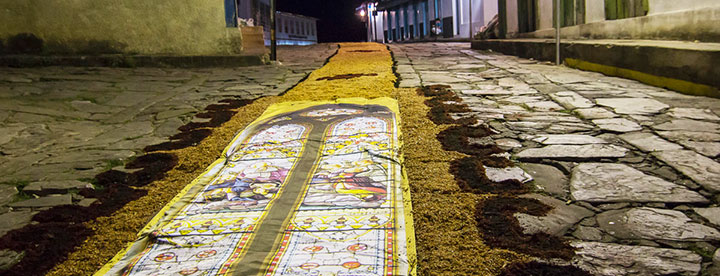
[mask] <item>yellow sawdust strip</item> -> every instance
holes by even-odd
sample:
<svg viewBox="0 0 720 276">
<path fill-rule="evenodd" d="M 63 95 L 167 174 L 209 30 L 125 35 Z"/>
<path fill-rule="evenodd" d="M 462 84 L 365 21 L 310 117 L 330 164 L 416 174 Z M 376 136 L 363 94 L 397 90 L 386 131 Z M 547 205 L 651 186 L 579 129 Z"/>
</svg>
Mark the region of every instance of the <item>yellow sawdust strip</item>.
<svg viewBox="0 0 720 276">
<path fill-rule="evenodd" d="M 371 43 L 343 43 L 337 54 L 323 67 L 315 71 L 303 82 L 284 95 L 261 98 L 251 104 L 238 109 L 238 113 L 229 121 L 214 130 L 212 134 L 196 146 L 167 152 L 177 155 L 179 164 L 173 170 L 169 171 L 164 179 L 152 183 L 142 188 L 148 191 L 147 195 L 128 204 L 108 217 L 101 217 L 85 224 L 96 233 L 69 255 L 66 261 L 55 266 L 48 274 L 61 276 L 72 275 L 90 275 L 100 268 L 129 243 L 135 240 L 137 234 L 143 227 L 157 212 L 189 183 L 200 174 L 219 156 L 235 134 L 261 115 L 266 108 L 273 103 L 302 100 L 334 100 L 340 98 L 357 97 L 372 98 L 392 96 L 394 89 L 393 85 L 396 78 L 392 71 L 393 60 L 384 45 Z M 331 77 L 344 74 L 378 74 L 374 76 L 364 76 L 356 78 L 330 81 L 317 79 L 324 77 Z M 355 50 L 367 50 L 362 53 Z"/>
<path fill-rule="evenodd" d="M 435 136 L 448 126 L 438 126 L 425 117 L 429 109 L 423 102 L 428 98 L 417 95 L 415 89 L 399 89 L 395 96 L 400 105 L 405 159 L 404 163 L 410 184 L 417 246 L 418 268 L 418 275 L 496 275 L 509 263 L 526 261 L 527 257 L 509 250 L 490 248 L 482 242 L 481 234 L 476 227 L 475 217 L 476 203 L 492 195 L 483 195 L 461 192 L 449 170 L 449 162 L 466 156 L 460 153 L 444 151 Z"/>
</svg>

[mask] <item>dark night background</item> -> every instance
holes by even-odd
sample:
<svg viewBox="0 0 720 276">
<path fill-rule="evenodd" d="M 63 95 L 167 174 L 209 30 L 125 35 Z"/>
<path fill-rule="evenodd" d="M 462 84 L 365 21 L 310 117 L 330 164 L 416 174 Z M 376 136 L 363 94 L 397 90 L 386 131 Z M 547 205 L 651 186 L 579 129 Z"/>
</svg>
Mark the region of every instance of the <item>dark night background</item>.
<svg viewBox="0 0 720 276">
<path fill-rule="evenodd" d="M 277 8 L 278 11 L 288 12 L 318 18 L 317 26 L 318 30 L 318 42 L 340 42 L 365 41 L 365 23 L 361 22 L 360 18 L 355 12 L 355 8 L 361 4 L 363 0 L 276 0 Z"/>
</svg>

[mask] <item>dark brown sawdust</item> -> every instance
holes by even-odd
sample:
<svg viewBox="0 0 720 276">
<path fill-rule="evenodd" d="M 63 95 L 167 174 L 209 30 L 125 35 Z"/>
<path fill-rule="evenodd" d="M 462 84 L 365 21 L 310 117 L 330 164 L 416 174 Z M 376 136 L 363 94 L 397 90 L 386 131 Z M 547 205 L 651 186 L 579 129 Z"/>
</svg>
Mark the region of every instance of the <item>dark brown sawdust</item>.
<svg viewBox="0 0 720 276">
<path fill-rule="evenodd" d="M 148 152 L 172 150 L 179 149 L 195 145 L 200 142 L 212 133 L 211 129 L 204 128 L 200 129 L 193 129 L 186 131 L 184 131 L 171 137 L 171 141 L 149 146 L 145 147 L 144 151 Z"/>
<path fill-rule="evenodd" d="M 377 74 L 375 73 L 364 73 L 362 74 L 345 74 L 330 76 L 319 78 L 316 80 L 332 80 L 351 79 L 366 76 L 377 76 Z"/>
<path fill-rule="evenodd" d="M 418 93 L 423 96 L 430 96 L 432 97 L 424 102 L 431 108 L 428 115 L 429 119 L 438 125 L 443 124 L 473 125 L 477 123 L 477 119 L 470 117 L 455 119 L 451 116 L 451 113 L 464 113 L 471 112 L 467 105 L 459 103 L 463 100 L 445 86 L 435 86 L 431 87 L 423 88 L 418 89 Z"/>
<path fill-rule="evenodd" d="M 14 276 L 43 275 L 58 262 L 63 260 L 67 254 L 68 250 L 71 250 L 82 243 L 84 239 L 90 235 L 92 231 L 81 224 L 69 222 L 47 222 L 38 224 L 25 226 L 24 228 L 12 231 L 0 238 L 0 248 L 8 249 L 25 253 L 24 258 L 10 269 L 2 272 L 3 276 Z"/>
<path fill-rule="evenodd" d="M 544 263 L 534 261 L 526 263 L 514 263 L 507 267 L 499 276 L 589 276 L 593 275 L 586 271 L 576 267 L 568 265 L 564 266 Z"/>
<path fill-rule="evenodd" d="M 171 141 L 148 146 L 144 148 L 144 152 L 165 151 L 176 150 L 196 145 L 211 134 L 212 131 L 209 128 L 217 127 L 230 120 L 236 113 L 233 109 L 244 106 L 253 102 L 253 100 L 234 99 L 230 98 L 219 101 L 224 104 L 216 104 L 210 105 L 205 108 L 206 112 L 197 114 L 195 117 L 200 118 L 211 118 L 206 122 L 191 122 L 177 128 L 182 132 L 171 137 Z"/>
<path fill-rule="evenodd" d="M 189 131 L 194 129 L 203 128 L 207 128 L 216 127 L 221 125 L 225 122 L 231 119 L 235 112 L 227 110 L 212 110 L 203 114 L 208 114 L 210 120 L 207 122 L 191 122 L 178 128 L 179 130 L 184 131 Z M 229 105 L 220 105 L 224 107 L 229 107 Z"/>
<path fill-rule="evenodd" d="M 428 97 L 433 97 L 437 96 L 446 95 L 451 87 L 452 86 L 446 85 L 432 85 L 430 86 L 426 86 L 422 87 L 417 90 L 420 95 Z"/>
<path fill-rule="evenodd" d="M 464 190 L 470 192 L 486 194 L 488 193 L 503 194 L 520 194 L 528 192 L 530 190 L 524 184 L 519 181 L 512 179 L 500 182 L 492 182 L 486 175 L 484 167 L 484 163 L 488 163 L 488 159 L 483 159 L 476 157 L 468 157 L 462 159 L 456 160 L 451 163 L 450 171 L 454 176 L 459 186 Z"/>
<path fill-rule="evenodd" d="M 479 202 L 476 211 L 476 219 L 478 224 L 478 228 L 482 231 L 485 242 L 489 245 L 495 247 L 509 249 L 536 257 L 547 258 L 559 258 L 567 260 L 571 259 L 574 254 L 573 249 L 563 240 L 557 237 L 543 233 L 539 233 L 531 235 L 527 235 L 523 233 L 523 229 L 514 216 L 515 213 L 523 213 L 534 216 L 545 216 L 552 208 L 535 199 L 521 198 L 505 196 L 498 196 Z"/>
<path fill-rule="evenodd" d="M 144 186 L 156 180 L 164 177 L 166 172 L 176 166 L 178 161 L 176 156 L 166 153 L 149 153 L 137 158 L 125 166 L 126 169 L 142 169 L 133 173 L 135 180 L 135 186 Z"/>
<path fill-rule="evenodd" d="M 82 223 L 101 216 L 108 216 L 129 202 L 137 199 L 145 195 L 147 191 L 134 189 L 126 184 L 127 179 L 117 173 L 118 177 L 107 177 L 112 174 L 104 174 L 104 176 L 98 175 L 104 182 L 105 186 L 99 190 L 88 189 L 80 191 L 80 195 L 91 198 L 98 198 L 97 202 L 88 207 L 74 205 L 54 207 L 39 213 L 32 218 L 37 224 L 28 225 L 20 229 L 13 230 L 0 239 L 0 248 L 18 251 L 24 251 L 26 255 L 21 261 L 8 270 L 2 275 L 42 275 L 57 263 L 63 261 L 69 252 L 82 243 L 93 232 Z"/>
<path fill-rule="evenodd" d="M 472 144 L 470 143 L 468 138 L 481 138 L 487 136 L 492 132 L 485 126 L 474 127 L 462 126 L 453 126 L 441 132 L 437 135 L 437 139 L 442 143 L 444 150 L 461 152 L 466 154 L 481 157 L 486 157 L 492 154 L 503 153 L 504 151 L 493 144 L 488 145 Z M 513 165 L 509 163 L 505 165 Z"/>
</svg>

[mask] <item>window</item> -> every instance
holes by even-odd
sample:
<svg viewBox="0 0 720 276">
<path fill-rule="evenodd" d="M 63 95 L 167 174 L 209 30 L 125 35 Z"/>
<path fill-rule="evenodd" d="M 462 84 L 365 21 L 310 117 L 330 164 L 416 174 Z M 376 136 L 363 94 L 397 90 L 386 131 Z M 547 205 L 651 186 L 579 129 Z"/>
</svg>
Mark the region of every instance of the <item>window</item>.
<svg viewBox="0 0 720 276">
<path fill-rule="evenodd" d="M 647 15 L 649 8 L 648 0 L 605 0 L 606 19 L 609 20 L 621 19 L 634 17 L 643 16 Z"/>
</svg>

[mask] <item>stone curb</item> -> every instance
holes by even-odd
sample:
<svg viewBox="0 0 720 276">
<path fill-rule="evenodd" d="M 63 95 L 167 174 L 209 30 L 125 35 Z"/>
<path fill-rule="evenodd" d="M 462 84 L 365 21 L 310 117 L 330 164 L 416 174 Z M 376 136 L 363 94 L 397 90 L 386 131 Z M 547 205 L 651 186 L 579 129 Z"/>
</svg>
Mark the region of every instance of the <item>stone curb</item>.
<svg viewBox="0 0 720 276">
<path fill-rule="evenodd" d="M 15 67 L 69 66 L 92 67 L 169 67 L 188 68 L 211 67 L 237 67 L 263 65 L 268 64 L 267 55 L 240 55 L 218 56 L 165 56 L 159 55 L 155 56 L 137 55 L 105 55 L 83 56 L 51 56 L 29 55 L 0 55 L 0 66 Z"/>
</svg>

